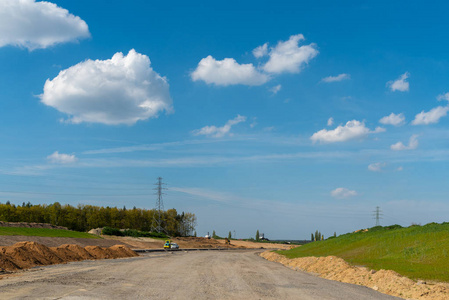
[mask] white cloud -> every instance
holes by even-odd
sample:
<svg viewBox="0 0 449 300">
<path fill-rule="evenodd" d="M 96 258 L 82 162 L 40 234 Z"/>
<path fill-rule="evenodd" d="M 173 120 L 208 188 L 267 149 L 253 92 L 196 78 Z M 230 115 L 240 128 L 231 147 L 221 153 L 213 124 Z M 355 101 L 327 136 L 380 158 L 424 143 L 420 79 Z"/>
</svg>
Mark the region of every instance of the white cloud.
<svg viewBox="0 0 449 300">
<path fill-rule="evenodd" d="M 224 86 L 240 84 L 253 86 L 262 85 L 270 79 L 267 75 L 257 71 L 253 64 L 239 64 L 232 58 L 226 58 L 220 61 L 216 60 L 210 55 L 200 61 L 195 71 L 191 72 L 191 79 L 194 81 L 202 80 L 208 84 L 212 84 Z"/>
<path fill-rule="evenodd" d="M 401 142 L 397 142 L 397 143 L 390 146 L 391 149 L 397 151 L 408 150 L 412 150 L 417 148 L 419 143 L 417 139 L 418 135 L 412 135 L 409 140 L 409 144 L 407 145 L 405 145 Z"/>
<path fill-rule="evenodd" d="M 327 126 L 332 126 L 334 123 L 334 121 L 333 117 L 330 117 L 327 122 Z"/>
<path fill-rule="evenodd" d="M 437 107 L 432 109 L 428 112 L 423 111 L 415 116 L 415 118 L 412 122 L 413 125 L 427 125 L 432 123 L 436 123 L 440 120 L 439 119 L 447 115 L 447 114 L 449 110 L 449 106 L 439 106 Z"/>
<path fill-rule="evenodd" d="M 219 138 L 224 136 L 227 135 L 232 135 L 230 132 L 232 126 L 242 122 L 246 122 L 246 117 L 244 116 L 238 115 L 237 117 L 231 120 L 227 121 L 227 122 L 224 126 L 220 127 L 212 126 L 206 126 L 198 130 L 191 132 L 195 135 L 203 135 L 210 136 L 215 138 Z"/>
<path fill-rule="evenodd" d="M 315 44 L 304 45 L 298 48 L 298 42 L 304 40 L 304 36 L 301 34 L 290 36 L 289 41 L 280 41 L 275 47 L 270 49 L 268 62 L 263 67 L 264 71 L 271 73 L 281 73 L 285 72 L 296 73 L 300 73 L 302 66 L 306 64 L 318 54 L 318 51 Z"/>
<path fill-rule="evenodd" d="M 259 58 L 260 58 L 268 54 L 268 43 L 263 44 L 265 45 L 259 46 L 252 51 L 254 57 Z"/>
<path fill-rule="evenodd" d="M 282 87 L 280 83 L 279 85 L 277 85 L 271 88 L 270 90 L 273 94 L 277 94 L 281 89 Z"/>
<path fill-rule="evenodd" d="M 120 52 L 115 54 L 112 59 L 104 60 L 87 60 L 60 72 L 53 80 L 47 80 L 44 87 L 44 92 L 40 97 L 43 103 L 69 115 L 68 122 L 75 123 L 87 122 L 92 123 L 101 123 L 109 125 L 124 124 L 130 125 L 142 120 L 157 116 L 160 111 L 172 112 L 172 101 L 169 94 L 169 87 L 166 78 L 162 77 L 152 69 L 150 59 L 145 55 L 139 54 L 133 49 L 125 56 Z"/>
<path fill-rule="evenodd" d="M 385 131 L 385 129 L 379 127 L 372 131 L 366 127 L 364 123 L 356 120 L 352 120 L 347 122 L 344 126 L 340 125 L 336 128 L 332 130 L 323 129 L 313 134 L 310 139 L 314 142 L 320 141 L 325 143 L 342 142 L 354 139 L 359 139 L 364 137 L 371 133 L 376 133 Z"/>
<path fill-rule="evenodd" d="M 409 91 L 409 82 L 406 81 L 409 76 L 409 73 L 407 72 L 403 74 L 396 80 L 387 82 L 387 86 L 389 86 L 391 91 L 400 91 L 402 92 Z"/>
<path fill-rule="evenodd" d="M 328 83 L 335 82 L 337 82 L 345 80 L 350 79 L 350 75 L 348 74 L 343 73 L 336 76 L 329 76 L 322 79 L 321 81 Z"/>
<path fill-rule="evenodd" d="M 67 10 L 49 2 L 36 2 L 33 0 L 2 0 L 0 3 L 0 47 L 10 45 L 28 48 L 30 50 L 49 47 L 59 43 L 67 42 L 89 37 L 90 35 L 87 24 L 80 18 L 71 14 Z"/>
<path fill-rule="evenodd" d="M 398 126 L 403 125 L 405 121 L 405 117 L 402 113 L 398 114 L 391 113 L 390 115 L 386 116 L 385 116 L 379 120 L 380 123 L 386 125 L 391 125 Z"/>
<path fill-rule="evenodd" d="M 379 163 L 373 163 L 369 165 L 368 166 L 368 170 L 375 172 L 379 172 L 383 170 L 381 169 L 386 166 L 386 163 L 382 163 L 378 162 Z"/>
<path fill-rule="evenodd" d="M 440 101 L 444 100 L 449 101 L 449 93 L 444 93 L 446 94 L 442 94 L 437 96 L 437 100 Z"/>
<path fill-rule="evenodd" d="M 77 158 L 73 155 L 66 154 L 60 153 L 57 151 L 54 152 L 54 153 L 48 156 L 47 155 L 47 160 L 52 163 L 59 164 L 68 164 L 73 163 L 77 161 Z"/>
<path fill-rule="evenodd" d="M 336 188 L 335 190 L 331 191 L 331 196 L 337 198 L 342 199 L 351 197 L 356 196 L 358 195 L 356 191 L 354 190 L 348 190 L 350 189 L 339 187 L 341 188 Z"/>
</svg>

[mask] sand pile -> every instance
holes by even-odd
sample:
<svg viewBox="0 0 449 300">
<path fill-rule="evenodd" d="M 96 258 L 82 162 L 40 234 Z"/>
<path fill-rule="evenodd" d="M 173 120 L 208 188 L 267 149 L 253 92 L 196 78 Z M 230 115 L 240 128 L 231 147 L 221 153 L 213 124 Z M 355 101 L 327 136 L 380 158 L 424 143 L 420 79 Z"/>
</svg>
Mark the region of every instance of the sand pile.
<svg viewBox="0 0 449 300">
<path fill-rule="evenodd" d="M 313 273 L 322 278 L 366 286 L 383 293 L 407 299 L 449 299 L 449 284 L 445 283 L 438 283 L 432 284 L 421 281 L 416 282 L 393 271 L 389 270 L 382 270 L 376 271 L 361 267 L 352 266 L 342 259 L 334 256 L 322 257 L 309 257 L 289 259 L 282 255 L 272 252 L 266 251 L 260 255 L 268 260 L 280 263 L 295 270 L 300 270 Z"/>
<path fill-rule="evenodd" d="M 49 247 L 33 242 L 19 242 L 12 246 L 0 247 L 0 271 L 11 271 L 46 265 L 66 263 L 72 261 L 79 261 L 87 259 L 101 259 L 105 258 L 110 259 L 128 257 L 138 256 L 135 252 L 123 245 L 118 245 L 108 248 L 104 248 L 96 246 L 87 246 L 86 248 L 76 245 L 64 245 L 57 247 Z"/>
</svg>

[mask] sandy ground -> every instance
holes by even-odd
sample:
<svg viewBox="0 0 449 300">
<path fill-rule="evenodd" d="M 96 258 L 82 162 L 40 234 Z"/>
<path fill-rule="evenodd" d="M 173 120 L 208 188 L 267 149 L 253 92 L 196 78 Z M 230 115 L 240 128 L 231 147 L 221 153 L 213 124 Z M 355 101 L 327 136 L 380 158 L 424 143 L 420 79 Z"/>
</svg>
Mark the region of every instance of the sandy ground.
<svg viewBox="0 0 449 300">
<path fill-rule="evenodd" d="M 290 245 L 266 243 L 258 243 L 246 241 L 235 240 L 231 240 L 231 245 L 226 245 L 225 240 L 217 239 L 209 239 L 201 237 L 180 237 L 171 239 L 171 241 L 177 243 L 181 249 L 204 248 L 242 248 L 261 249 L 259 248 L 268 249 L 290 249 Z M 127 245 L 134 249 L 155 249 L 163 247 L 164 241 L 156 239 L 143 237 L 139 238 L 129 237 L 107 236 L 107 239 L 116 241 L 118 243 Z"/>
<path fill-rule="evenodd" d="M 362 267 L 352 266 L 342 259 L 334 256 L 322 257 L 309 257 L 290 259 L 276 253 L 266 251 L 260 255 L 268 260 L 278 262 L 292 269 L 310 272 L 324 278 L 338 281 L 366 286 L 383 293 L 400 297 L 406 299 L 442 299 L 449 299 L 449 284 L 445 283 L 428 283 L 421 281 L 416 282 L 412 280 L 402 276 L 395 272 L 390 270 L 383 270 L 375 271 Z"/>
<path fill-rule="evenodd" d="M 31 236 L 0 236 L 0 246 L 10 246 L 18 242 L 28 241 L 42 244 L 48 247 L 57 247 L 64 244 L 75 244 L 83 247 L 88 246 L 94 246 L 109 247 L 115 245 L 124 245 L 134 249 L 157 249 L 163 248 L 164 241 L 159 239 L 147 238 L 143 237 L 141 238 L 110 236 L 104 236 L 100 239 L 72 238 L 35 237 Z M 208 239 L 200 237 L 194 238 L 195 237 L 184 238 L 183 237 L 170 239 L 174 242 L 178 243 L 181 249 L 190 248 L 253 248 L 276 249 L 289 249 L 290 245 L 263 243 L 259 243 L 235 240 L 237 241 L 231 240 L 231 246 L 225 245 L 225 241 L 223 240 Z"/>
<path fill-rule="evenodd" d="M 356 300 L 397 299 L 364 287 L 326 280 L 303 272 L 296 272 L 280 265 L 267 261 L 256 255 L 255 251 L 237 251 L 209 251 L 175 252 L 148 254 L 139 257 L 122 259 L 87 261 L 44 267 L 23 272 L 20 275 L 0 280 L 0 299 L 153 299 L 302 299 L 306 300 L 315 299 L 323 300 L 334 299 Z"/>
</svg>

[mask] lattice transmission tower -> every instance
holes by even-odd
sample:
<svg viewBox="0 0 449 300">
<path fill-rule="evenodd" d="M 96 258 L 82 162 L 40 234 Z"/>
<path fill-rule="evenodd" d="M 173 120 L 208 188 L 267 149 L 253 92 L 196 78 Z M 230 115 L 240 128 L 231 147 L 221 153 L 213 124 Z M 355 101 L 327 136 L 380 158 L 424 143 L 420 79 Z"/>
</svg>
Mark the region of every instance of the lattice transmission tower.
<svg viewBox="0 0 449 300">
<path fill-rule="evenodd" d="M 374 210 L 374 215 L 373 215 L 376 220 L 376 226 L 380 226 L 380 219 L 382 219 L 381 215 L 382 216 L 383 215 L 381 210 L 379 206 L 377 206 L 375 212 Z"/>
<path fill-rule="evenodd" d="M 162 177 L 158 177 L 157 179 L 157 183 L 155 183 L 156 187 L 152 190 L 156 190 L 155 195 L 157 195 L 157 199 L 156 203 L 155 212 L 153 215 L 152 231 L 160 233 L 161 232 L 165 232 L 165 230 L 162 226 L 163 218 L 164 206 L 163 202 L 162 195 L 164 195 L 163 190 L 168 190 L 162 186 L 166 185 L 162 181 Z"/>
</svg>

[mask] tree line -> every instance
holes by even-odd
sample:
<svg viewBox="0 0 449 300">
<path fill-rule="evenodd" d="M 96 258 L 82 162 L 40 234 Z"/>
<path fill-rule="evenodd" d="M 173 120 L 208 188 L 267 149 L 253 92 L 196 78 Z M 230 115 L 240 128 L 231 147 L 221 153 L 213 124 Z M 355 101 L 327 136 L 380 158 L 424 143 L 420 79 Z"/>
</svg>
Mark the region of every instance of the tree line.
<svg viewBox="0 0 449 300">
<path fill-rule="evenodd" d="M 42 204 L 33 205 L 29 201 L 27 204 L 17 205 L 11 204 L 9 201 L 4 204 L 0 203 L 0 221 L 13 222 L 24 222 L 47 223 L 59 226 L 64 226 L 71 230 L 80 231 L 87 231 L 93 228 L 105 227 L 109 227 L 121 229 L 134 229 L 142 231 L 151 231 L 155 226 L 153 218 L 156 210 L 139 209 L 135 207 L 131 209 L 112 207 L 103 207 L 79 204 L 75 207 L 68 204 L 61 205 L 58 201 L 50 205 Z M 169 236 L 190 236 L 195 229 L 196 223 L 196 218 L 195 214 L 187 212 L 177 213 L 176 209 L 172 208 L 162 212 L 162 227 Z"/>
</svg>

